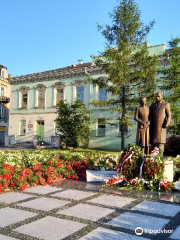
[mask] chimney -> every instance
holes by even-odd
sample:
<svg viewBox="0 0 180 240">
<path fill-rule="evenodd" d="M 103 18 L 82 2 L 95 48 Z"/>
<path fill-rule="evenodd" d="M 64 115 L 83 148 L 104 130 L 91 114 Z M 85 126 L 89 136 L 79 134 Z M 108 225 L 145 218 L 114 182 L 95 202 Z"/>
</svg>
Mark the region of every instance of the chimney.
<svg viewBox="0 0 180 240">
<path fill-rule="evenodd" d="M 78 60 L 78 64 L 83 64 L 83 60 Z"/>
</svg>

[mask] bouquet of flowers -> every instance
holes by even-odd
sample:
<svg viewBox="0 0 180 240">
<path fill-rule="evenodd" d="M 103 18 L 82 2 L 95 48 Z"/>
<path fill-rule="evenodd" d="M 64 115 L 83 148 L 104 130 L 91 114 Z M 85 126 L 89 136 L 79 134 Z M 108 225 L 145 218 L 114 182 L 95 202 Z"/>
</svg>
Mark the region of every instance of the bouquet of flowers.
<svg viewBox="0 0 180 240">
<path fill-rule="evenodd" d="M 159 190 L 162 191 L 171 191 L 173 189 L 174 185 L 172 182 L 165 180 L 161 180 L 159 184 Z"/>
</svg>

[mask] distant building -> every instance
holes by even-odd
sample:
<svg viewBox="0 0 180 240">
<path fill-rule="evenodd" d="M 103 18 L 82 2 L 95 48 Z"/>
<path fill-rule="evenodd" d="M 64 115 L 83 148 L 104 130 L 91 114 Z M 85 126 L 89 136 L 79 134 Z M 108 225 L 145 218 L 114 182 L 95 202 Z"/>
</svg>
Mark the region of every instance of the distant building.
<svg viewBox="0 0 180 240">
<path fill-rule="evenodd" d="M 8 76 L 9 77 L 6 66 L 0 65 L 0 146 L 8 146 L 9 142 L 8 132 L 9 118 L 9 111 L 10 93 L 10 85 L 8 80 Z"/>
<path fill-rule="evenodd" d="M 104 100 L 111 97 L 109 93 L 107 93 L 105 89 L 100 89 L 97 85 L 95 86 L 88 82 L 86 80 L 88 76 L 95 78 L 101 77 L 103 78 L 107 77 L 103 71 L 93 63 L 83 63 L 81 59 L 78 64 L 54 70 L 10 78 L 11 88 L 11 98 L 10 111 L 9 136 L 15 136 L 17 142 L 33 141 L 35 135 L 39 140 L 48 139 L 55 135 L 55 130 L 56 126 L 55 119 L 56 119 L 55 106 L 59 101 L 67 99 L 67 103 L 72 103 L 77 98 L 84 102 L 86 106 L 92 110 L 91 119 L 93 120 L 91 126 L 93 130 L 93 135 L 89 138 L 88 147 L 92 149 L 101 149 L 119 151 L 121 144 L 120 132 L 121 126 L 112 119 L 120 117 L 118 112 L 111 113 L 111 112 L 109 107 L 99 107 L 89 106 L 89 102 L 92 100 Z M 165 51 L 165 44 L 159 44 L 161 45 L 149 46 L 149 50 L 150 54 L 162 55 Z M 126 145 L 130 142 L 135 143 L 135 128 L 127 129 L 127 133 L 130 137 L 126 141 Z"/>
</svg>

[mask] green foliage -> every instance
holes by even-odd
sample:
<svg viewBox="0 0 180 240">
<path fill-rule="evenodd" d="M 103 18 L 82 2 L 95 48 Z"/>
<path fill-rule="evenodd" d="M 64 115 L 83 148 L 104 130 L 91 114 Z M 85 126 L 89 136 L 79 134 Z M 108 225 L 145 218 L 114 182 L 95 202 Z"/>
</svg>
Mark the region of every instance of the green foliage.
<svg viewBox="0 0 180 240">
<path fill-rule="evenodd" d="M 90 128 L 90 119 L 89 115 L 90 111 L 87 110 L 85 105 L 79 100 L 75 100 L 72 104 L 68 104 L 67 101 L 61 101 L 56 107 L 56 114 L 57 112 L 58 116 L 56 119 L 56 124 L 57 122 L 56 129 L 56 135 L 60 137 L 61 141 L 61 143 L 67 147 L 79 147 L 82 142 L 88 139 L 91 133 Z"/>
<path fill-rule="evenodd" d="M 163 68 L 159 69 L 159 73 L 163 74 L 162 75 L 161 80 L 162 80 L 162 84 L 161 89 L 165 91 L 167 96 L 163 97 L 171 104 L 171 108 L 173 123 L 174 124 L 170 126 L 170 130 L 172 130 L 176 134 L 180 134 L 180 93 L 179 95 L 180 89 L 180 38 L 172 38 L 169 42 L 169 48 L 170 46 L 169 52 L 164 55 L 166 65 L 167 63 L 168 65 Z"/>
<path fill-rule="evenodd" d="M 106 86 L 106 90 L 112 94 L 113 99 L 105 103 L 115 111 L 119 111 L 121 114 L 120 121 L 122 126 L 121 129 L 121 149 L 124 150 L 125 132 L 130 123 L 129 118 L 133 116 L 135 107 L 139 102 L 139 97 L 144 94 L 149 99 L 151 99 L 154 93 L 156 87 L 155 82 L 156 68 L 158 64 L 158 56 L 149 56 L 148 45 L 146 42 L 146 37 L 155 22 L 150 22 L 150 24 L 145 26 L 140 20 L 140 12 L 137 5 L 134 0 L 121 0 L 110 16 L 112 20 L 112 25 L 106 25 L 105 28 L 99 25 L 98 24 L 98 29 L 102 34 L 106 41 L 106 50 L 97 58 L 95 58 L 95 64 L 101 67 L 108 76 L 107 78 L 102 81 L 102 77 L 98 79 L 91 79 L 92 83 L 97 84 L 101 87 L 102 83 Z M 98 101 L 91 103 L 97 105 Z M 101 100 L 98 105 L 102 106 Z"/>
<path fill-rule="evenodd" d="M 171 156 L 176 157 L 180 152 L 180 136 L 171 136 L 171 137 L 167 139 L 167 144 L 166 142 L 164 154 L 166 156 Z"/>
</svg>

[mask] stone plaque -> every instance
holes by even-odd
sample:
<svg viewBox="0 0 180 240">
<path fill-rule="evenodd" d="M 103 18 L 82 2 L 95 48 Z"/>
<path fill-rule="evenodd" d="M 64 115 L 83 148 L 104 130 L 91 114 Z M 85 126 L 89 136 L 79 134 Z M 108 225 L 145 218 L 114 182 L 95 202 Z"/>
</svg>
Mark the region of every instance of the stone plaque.
<svg viewBox="0 0 180 240">
<path fill-rule="evenodd" d="M 117 172 L 113 171 L 102 171 L 90 170 L 86 170 L 86 181 L 89 182 L 105 182 L 111 178 L 112 178 L 118 175 Z"/>
</svg>

